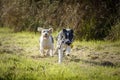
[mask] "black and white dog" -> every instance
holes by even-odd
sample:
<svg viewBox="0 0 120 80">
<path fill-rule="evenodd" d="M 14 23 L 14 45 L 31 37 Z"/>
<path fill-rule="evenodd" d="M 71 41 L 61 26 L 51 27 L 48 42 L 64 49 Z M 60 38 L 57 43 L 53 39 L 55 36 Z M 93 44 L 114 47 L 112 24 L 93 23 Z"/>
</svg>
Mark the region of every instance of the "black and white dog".
<svg viewBox="0 0 120 80">
<path fill-rule="evenodd" d="M 40 52 L 42 57 L 49 54 L 51 56 L 53 56 L 54 43 L 52 35 L 51 35 L 53 31 L 53 28 L 45 29 L 38 27 L 38 31 L 41 32 L 41 35 L 39 39 L 40 45 Z M 46 55 L 45 50 L 47 50 L 47 54 Z"/>
<path fill-rule="evenodd" d="M 62 61 L 63 53 L 65 49 L 65 55 L 68 55 L 66 56 L 70 55 L 71 47 L 71 45 L 73 41 L 73 30 L 71 29 L 64 29 L 60 31 L 57 37 L 57 48 L 55 52 L 56 54 L 58 51 L 58 62 L 61 63 Z"/>
</svg>

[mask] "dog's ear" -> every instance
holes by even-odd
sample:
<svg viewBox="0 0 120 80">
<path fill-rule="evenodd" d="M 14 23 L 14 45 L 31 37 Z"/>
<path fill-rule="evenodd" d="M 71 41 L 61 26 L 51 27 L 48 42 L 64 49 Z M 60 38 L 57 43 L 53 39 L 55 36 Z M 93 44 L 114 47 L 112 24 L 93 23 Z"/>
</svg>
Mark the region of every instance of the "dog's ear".
<svg viewBox="0 0 120 80">
<path fill-rule="evenodd" d="M 66 29 L 63 29 L 63 32 L 66 32 Z"/>
<path fill-rule="evenodd" d="M 38 26 L 37 31 L 39 31 L 39 32 L 43 30 L 43 28 L 39 27 Z"/>
<path fill-rule="evenodd" d="M 53 28 L 49 28 L 49 32 L 52 33 L 53 32 Z"/>
<path fill-rule="evenodd" d="M 71 29 L 71 33 L 74 33 L 73 29 Z"/>
</svg>

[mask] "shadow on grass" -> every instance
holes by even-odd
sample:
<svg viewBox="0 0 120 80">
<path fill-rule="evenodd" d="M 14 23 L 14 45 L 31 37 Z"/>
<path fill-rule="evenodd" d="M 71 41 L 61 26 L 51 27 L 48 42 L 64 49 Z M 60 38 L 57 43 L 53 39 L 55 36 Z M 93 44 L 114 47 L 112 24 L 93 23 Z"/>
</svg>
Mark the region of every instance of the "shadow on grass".
<svg viewBox="0 0 120 80">
<path fill-rule="evenodd" d="M 94 65 L 104 66 L 111 67 L 117 67 L 115 64 L 109 61 L 100 61 L 98 62 L 90 60 L 86 60 L 75 57 L 77 56 L 72 56 L 70 60 L 70 61 L 79 62 L 81 61 L 82 62 Z"/>
</svg>

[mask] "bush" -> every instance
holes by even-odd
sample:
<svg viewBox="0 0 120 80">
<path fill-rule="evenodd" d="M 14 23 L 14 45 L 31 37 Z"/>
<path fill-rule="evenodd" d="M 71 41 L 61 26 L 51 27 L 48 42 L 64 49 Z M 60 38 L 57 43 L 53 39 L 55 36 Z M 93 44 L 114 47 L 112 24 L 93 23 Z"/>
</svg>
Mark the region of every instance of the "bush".
<svg viewBox="0 0 120 80">
<path fill-rule="evenodd" d="M 114 40 L 112 41 L 117 40 L 119 40 L 120 38 L 120 22 L 115 25 L 113 26 L 112 27 L 109 34 L 106 38 L 108 40 Z"/>
<path fill-rule="evenodd" d="M 77 0 L 13 0 L 9 1 L 5 0 L 0 0 L 0 21 L 1 19 L 0 24 L 2 24 L 4 26 L 8 26 L 14 28 L 14 30 L 15 32 L 25 30 L 36 31 L 36 30 L 38 26 L 46 28 L 50 27 L 50 26 L 57 30 L 64 28 L 73 28 L 77 37 L 77 39 L 81 39 L 80 40 L 84 39 L 88 40 L 93 39 L 104 39 L 109 33 L 110 28 L 111 30 L 111 26 L 115 25 L 117 19 L 120 19 L 120 13 L 119 9 L 120 7 L 119 0 Z"/>
</svg>

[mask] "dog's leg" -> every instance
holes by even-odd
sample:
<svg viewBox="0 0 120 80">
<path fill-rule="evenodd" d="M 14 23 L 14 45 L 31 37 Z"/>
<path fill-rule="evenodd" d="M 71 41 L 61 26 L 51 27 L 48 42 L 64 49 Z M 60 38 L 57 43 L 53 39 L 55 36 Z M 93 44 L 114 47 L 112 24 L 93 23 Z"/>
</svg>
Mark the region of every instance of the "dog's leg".
<svg viewBox="0 0 120 80">
<path fill-rule="evenodd" d="M 44 55 L 44 50 L 42 49 L 40 49 L 40 56 L 43 57 Z"/>
<path fill-rule="evenodd" d="M 50 49 L 50 53 L 49 51 L 51 57 L 53 57 L 53 49 Z"/>
<path fill-rule="evenodd" d="M 66 55 L 69 56 L 70 54 L 71 48 L 72 47 L 68 46 L 66 48 Z"/>
<path fill-rule="evenodd" d="M 54 54 L 52 55 L 56 55 L 58 51 L 58 49 L 57 47 L 54 51 Z"/>
<path fill-rule="evenodd" d="M 60 45 L 62 44 L 59 44 L 58 41 L 56 47 L 54 51 L 54 55 L 58 55 L 58 51 L 61 46 Z"/>
<path fill-rule="evenodd" d="M 58 50 L 58 63 L 61 63 L 62 62 L 63 52 L 62 48 L 61 48 L 59 49 Z"/>
<path fill-rule="evenodd" d="M 50 50 L 51 49 L 48 49 L 45 55 L 49 56 Z"/>
</svg>

